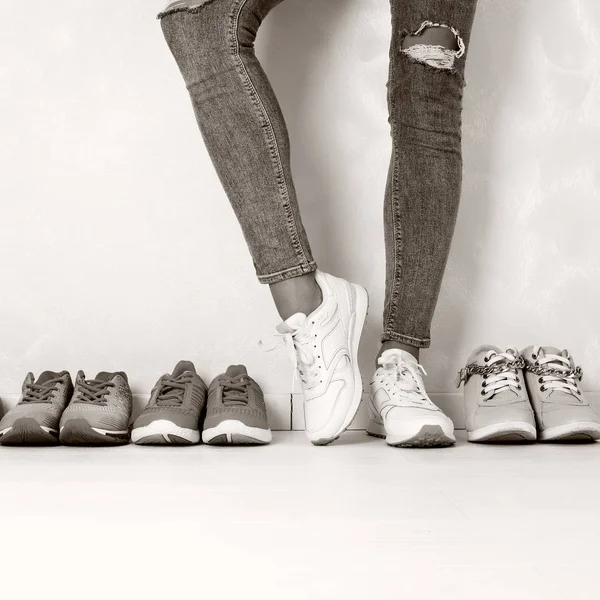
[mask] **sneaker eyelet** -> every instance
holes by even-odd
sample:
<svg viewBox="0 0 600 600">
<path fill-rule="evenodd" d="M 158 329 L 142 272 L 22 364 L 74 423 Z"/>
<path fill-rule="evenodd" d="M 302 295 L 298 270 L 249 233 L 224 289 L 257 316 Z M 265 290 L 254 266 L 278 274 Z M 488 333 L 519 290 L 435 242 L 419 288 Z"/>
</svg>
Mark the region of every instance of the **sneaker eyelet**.
<svg viewBox="0 0 600 600">
<path fill-rule="evenodd" d="M 481 393 L 482 396 L 485 396 L 486 394 L 485 390 L 482 390 Z"/>
<path fill-rule="evenodd" d="M 522 386 L 520 385 L 518 385 L 517 389 L 520 390 L 522 389 Z"/>
<path fill-rule="evenodd" d="M 546 391 L 544 386 L 541 386 L 540 389 L 541 392 L 545 392 Z"/>
<path fill-rule="evenodd" d="M 485 363 L 489 362 L 489 358 L 487 357 L 485 357 L 484 360 L 484 362 L 487 362 Z"/>
<path fill-rule="evenodd" d="M 535 361 L 537 358 L 537 354 L 532 354 L 532 357 Z"/>
<path fill-rule="evenodd" d="M 488 377 L 488 375 L 486 374 L 485 375 L 484 373 L 483 378 L 485 381 Z"/>
<path fill-rule="evenodd" d="M 539 378 L 538 381 L 539 384 L 543 384 L 543 379 L 541 378 Z"/>
</svg>

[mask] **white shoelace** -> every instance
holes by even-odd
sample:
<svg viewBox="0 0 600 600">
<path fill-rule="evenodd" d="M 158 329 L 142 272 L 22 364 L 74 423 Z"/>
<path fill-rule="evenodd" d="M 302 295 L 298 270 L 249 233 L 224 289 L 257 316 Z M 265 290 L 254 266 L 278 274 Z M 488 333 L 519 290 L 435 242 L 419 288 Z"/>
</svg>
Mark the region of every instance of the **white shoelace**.
<svg viewBox="0 0 600 600">
<path fill-rule="evenodd" d="M 544 375 L 540 376 L 540 382 L 544 390 L 560 391 L 572 395 L 578 399 L 581 394 L 578 388 L 574 375 L 559 375 L 554 374 L 550 375 Z M 570 372 L 572 369 L 570 357 L 549 353 L 545 353 L 540 346 L 535 346 L 532 351 L 533 356 L 537 356 L 536 364 L 559 371 Z"/>
<path fill-rule="evenodd" d="M 382 375 L 384 382 L 392 388 L 392 392 L 388 389 L 390 399 L 382 404 L 381 411 L 383 412 L 385 408 L 395 406 L 398 401 L 403 401 L 411 403 L 414 405 L 421 406 L 425 404 L 430 405 L 431 401 L 419 382 L 421 374 L 426 376 L 426 372 L 422 365 L 412 362 L 404 362 L 401 357 L 395 356 L 390 360 L 384 361 L 380 357 L 379 362 L 382 368 Z"/>
<path fill-rule="evenodd" d="M 259 341 L 260 347 L 265 351 L 269 352 L 279 348 L 282 344 L 287 348 L 291 358 L 293 366 L 293 377 L 292 384 L 294 386 L 297 376 L 303 384 L 304 389 L 308 390 L 320 384 L 317 361 L 315 354 L 317 349 L 314 343 L 315 335 L 307 331 L 298 331 L 293 334 L 292 333 L 274 334 L 269 335 Z"/>
<path fill-rule="evenodd" d="M 486 352 L 485 361 L 489 367 L 503 363 L 506 363 L 506 368 L 498 373 L 487 375 L 486 379 L 484 383 L 484 388 L 487 393 L 492 392 L 492 396 L 500 392 L 507 390 L 511 390 L 516 392 L 522 388 L 516 370 L 511 366 L 519 357 L 519 352 L 514 348 L 509 348 L 504 352 L 498 353 L 493 350 Z"/>
</svg>

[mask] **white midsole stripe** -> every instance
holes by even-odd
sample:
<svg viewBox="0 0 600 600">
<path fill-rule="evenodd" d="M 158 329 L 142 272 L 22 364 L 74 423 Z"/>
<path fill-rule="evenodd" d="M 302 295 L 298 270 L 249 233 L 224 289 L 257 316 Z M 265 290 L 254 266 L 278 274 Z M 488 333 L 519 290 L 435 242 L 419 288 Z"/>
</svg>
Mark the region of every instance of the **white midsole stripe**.
<svg viewBox="0 0 600 600">
<path fill-rule="evenodd" d="M 113 435 L 124 435 L 128 434 L 128 430 L 112 430 L 97 428 L 95 427 L 91 427 L 93 430 L 101 434 L 106 435 L 110 434 Z"/>
<path fill-rule="evenodd" d="M 132 442 L 136 443 L 146 437 L 157 435 L 162 435 L 166 442 L 171 442 L 167 435 L 173 435 L 184 439 L 192 443 L 198 443 L 200 440 L 200 431 L 188 428 L 184 428 L 177 425 L 171 421 L 164 419 L 153 421 L 153 422 L 146 426 L 134 428 L 131 435 Z"/>
<path fill-rule="evenodd" d="M 205 443 L 208 443 L 218 436 L 226 435 L 229 442 L 231 442 L 231 435 L 242 435 L 246 437 L 254 439 L 263 443 L 269 443 L 272 439 L 272 433 L 270 429 L 266 429 L 248 426 L 240 421 L 234 420 L 225 420 L 215 427 L 206 429 L 202 433 L 202 438 Z"/>
<path fill-rule="evenodd" d="M 40 424 L 40 429 L 47 433 L 58 433 L 58 430 L 45 426 L 41 426 Z M 13 429 L 13 426 L 4 429 L 0 431 L 0 435 L 4 435 L 5 434 Z"/>
</svg>

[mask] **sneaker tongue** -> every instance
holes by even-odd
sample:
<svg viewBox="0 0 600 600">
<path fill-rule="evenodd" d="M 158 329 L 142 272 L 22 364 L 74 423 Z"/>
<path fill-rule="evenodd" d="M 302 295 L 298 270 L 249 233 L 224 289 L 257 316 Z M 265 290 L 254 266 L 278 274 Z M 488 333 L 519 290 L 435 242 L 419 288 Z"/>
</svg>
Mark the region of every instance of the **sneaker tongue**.
<svg viewBox="0 0 600 600">
<path fill-rule="evenodd" d="M 562 350 L 558 348 L 549 346 L 545 346 L 541 348 L 543 349 L 544 354 L 550 354 L 567 357 L 568 356 L 568 352 L 566 350 Z"/>
<path fill-rule="evenodd" d="M 286 334 L 288 333 L 292 334 L 302 328 L 306 322 L 307 316 L 303 313 L 296 313 L 281 323 L 276 327 L 277 331 L 282 334 Z"/>
<path fill-rule="evenodd" d="M 502 351 L 499 347 L 492 345 L 481 345 L 472 352 L 467 361 L 468 364 L 472 363 L 476 363 L 480 366 L 485 366 L 484 358 L 489 351 L 493 351 L 496 353 L 502 353 Z"/>
<path fill-rule="evenodd" d="M 195 374 L 196 370 L 194 364 L 190 361 L 185 361 L 183 360 L 178 362 L 178 363 L 173 371 L 172 376 L 174 378 L 178 377 L 186 372 L 191 372 Z"/>
<path fill-rule="evenodd" d="M 105 381 L 107 382 L 111 380 L 117 373 L 105 372 L 99 372 L 96 377 L 95 379 L 99 381 Z"/>
<path fill-rule="evenodd" d="M 383 352 L 379 360 L 380 364 L 397 364 L 401 362 L 418 364 L 417 359 L 410 353 L 400 349 L 393 348 Z"/>
<path fill-rule="evenodd" d="M 46 382 L 59 376 L 61 374 L 56 372 L 48 371 L 43 371 L 45 372 L 41 373 L 36 382 L 38 385 L 46 383 Z"/>
<path fill-rule="evenodd" d="M 232 379 L 237 377 L 241 375 L 247 375 L 247 368 L 243 365 L 231 365 L 226 369 L 225 375 Z"/>
</svg>

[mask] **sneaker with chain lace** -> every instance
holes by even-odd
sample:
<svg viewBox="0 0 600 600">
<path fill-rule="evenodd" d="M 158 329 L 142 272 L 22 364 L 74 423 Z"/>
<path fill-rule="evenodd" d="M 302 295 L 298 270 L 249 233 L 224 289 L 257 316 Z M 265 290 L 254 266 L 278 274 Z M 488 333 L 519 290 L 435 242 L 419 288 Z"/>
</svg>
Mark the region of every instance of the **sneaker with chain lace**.
<svg viewBox="0 0 600 600">
<path fill-rule="evenodd" d="M 22 387 L 22 396 L 17 405 L 7 412 L 0 422 L 0 445 L 54 445 L 59 443 L 59 424 L 62 413 L 71 399 L 73 387 L 70 375 L 65 371 L 60 372 L 44 371 L 35 382 L 34 374 L 29 373 L 26 377 Z"/>
<path fill-rule="evenodd" d="M 521 352 L 525 362 L 525 380 L 537 421 L 540 441 L 587 441 L 600 439 L 600 415 L 589 403 L 580 388 L 579 383 L 583 374 L 581 368 L 576 366 L 573 359 L 568 351 L 549 346 L 529 346 Z"/>
<path fill-rule="evenodd" d="M 197 373 L 194 364 L 189 361 L 180 361 L 176 366 L 172 374 L 166 374 L 160 377 L 153 389 L 147 406 L 134 423 L 131 438 L 134 443 L 142 445 L 171 444 L 182 445 L 197 444 L 200 440 L 200 426 L 201 416 L 206 403 L 207 386 Z"/>
<path fill-rule="evenodd" d="M 310 314 L 296 313 L 276 327 L 279 333 L 269 338 L 282 338 L 290 350 L 295 371 L 301 380 L 304 399 L 305 430 L 310 441 L 315 445 L 325 445 L 334 441 L 352 422 L 360 405 L 362 394 L 362 381 L 358 364 L 358 348 L 367 313 L 368 297 L 366 290 L 358 284 L 354 284 L 320 271 L 316 271 L 316 282 L 322 291 L 323 302 Z M 266 350 L 272 350 L 276 346 L 270 346 L 266 338 L 260 342 Z"/>
<path fill-rule="evenodd" d="M 62 414 L 59 438 L 61 443 L 67 445 L 115 445 L 129 443 L 129 425 L 132 409 L 132 395 L 126 374 L 122 372 L 99 372 L 95 379 L 86 379 L 82 370 L 77 374 L 72 401 Z"/>
<path fill-rule="evenodd" d="M 464 381 L 464 395 L 467 438 L 469 442 L 515 442 L 532 441 L 536 439 L 536 429 L 535 420 L 524 383 L 522 368 L 524 364 L 516 348 L 509 348 L 504 351 L 495 346 L 483 345 L 474 350 L 468 359 L 467 365 L 459 374 L 459 384 Z"/>
<path fill-rule="evenodd" d="M 242 365 L 232 365 L 227 368 L 226 372 L 216 377 L 209 387 L 207 405 L 207 411 L 202 434 L 203 443 L 218 445 L 224 444 L 243 445 L 268 444 L 272 439 L 272 434 L 268 424 L 266 407 L 262 390 L 258 384 L 248 374 L 246 368 Z"/>
<path fill-rule="evenodd" d="M 434 404 L 426 393 L 422 375 L 427 373 L 412 354 L 397 348 L 384 351 L 378 361 L 379 366 L 376 371 L 371 382 L 371 394 L 369 404 L 369 422 L 366 430 L 369 435 L 384 438 L 389 446 L 418 447 L 448 446 L 455 443 L 453 422 Z"/>
</svg>

